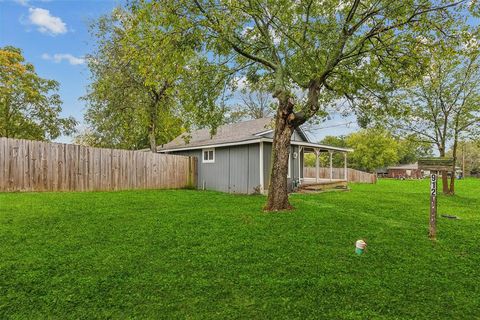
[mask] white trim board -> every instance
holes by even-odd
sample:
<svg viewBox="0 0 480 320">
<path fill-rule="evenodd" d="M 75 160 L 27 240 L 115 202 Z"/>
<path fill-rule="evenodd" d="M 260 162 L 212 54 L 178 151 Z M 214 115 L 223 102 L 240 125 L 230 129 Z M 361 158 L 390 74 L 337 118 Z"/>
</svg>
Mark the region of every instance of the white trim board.
<svg viewBox="0 0 480 320">
<path fill-rule="evenodd" d="M 264 147 L 263 142 L 260 142 L 259 145 L 259 175 L 260 193 L 263 194 L 264 192 Z"/>
</svg>

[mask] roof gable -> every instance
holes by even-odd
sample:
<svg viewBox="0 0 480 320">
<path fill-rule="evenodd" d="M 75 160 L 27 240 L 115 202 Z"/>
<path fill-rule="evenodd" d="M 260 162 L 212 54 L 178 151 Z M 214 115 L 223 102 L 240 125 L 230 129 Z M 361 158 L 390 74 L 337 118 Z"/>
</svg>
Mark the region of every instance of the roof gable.
<svg viewBox="0 0 480 320">
<path fill-rule="evenodd" d="M 292 136 L 291 140 L 295 141 L 299 141 L 310 142 L 310 141 L 304 132 L 301 128 L 296 128 Z M 259 137 L 271 138 L 273 139 L 274 134 L 274 130 L 272 129 L 264 131 L 254 134 Z"/>
</svg>

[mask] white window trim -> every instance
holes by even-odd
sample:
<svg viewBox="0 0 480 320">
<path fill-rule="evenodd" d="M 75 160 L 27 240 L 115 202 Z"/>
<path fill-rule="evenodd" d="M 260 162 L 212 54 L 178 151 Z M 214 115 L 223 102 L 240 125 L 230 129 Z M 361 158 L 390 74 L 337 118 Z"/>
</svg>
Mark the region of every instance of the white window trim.
<svg viewBox="0 0 480 320">
<path fill-rule="evenodd" d="M 214 163 L 215 161 L 215 148 L 209 148 L 205 149 L 202 149 L 202 163 Z M 210 152 L 208 151 L 213 151 L 213 159 L 209 160 L 205 160 L 205 156 L 204 158 L 205 152 Z"/>
<path fill-rule="evenodd" d="M 291 178 L 291 152 L 289 152 L 288 165 L 288 169 L 287 178 Z"/>
</svg>

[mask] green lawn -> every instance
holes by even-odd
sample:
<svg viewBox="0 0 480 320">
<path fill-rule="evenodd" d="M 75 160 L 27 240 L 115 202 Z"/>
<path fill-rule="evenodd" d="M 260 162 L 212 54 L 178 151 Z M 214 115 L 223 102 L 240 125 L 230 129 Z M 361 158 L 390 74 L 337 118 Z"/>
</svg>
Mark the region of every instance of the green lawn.
<svg viewBox="0 0 480 320">
<path fill-rule="evenodd" d="M 64 319 L 95 318 L 282 319 L 304 318 L 345 319 L 472 319 L 480 317 L 480 180 L 458 181 L 458 196 L 439 198 L 439 213 L 458 215 L 460 220 L 439 219 L 437 243 L 428 240 L 428 181 L 381 181 L 376 185 L 353 185 L 350 192 L 290 196 L 296 211 L 268 215 L 260 210 L 266 198 L 259 196 L 237 196 L 213 192 L 186 190 L 79 193 L 52 193 L 0 194 L 0 319 L 26 319 L 49 318 Z M 363 256 L 354 256 L 354 242 L 362 236 L 368 239 L 368 253 Z"/>
</svg>

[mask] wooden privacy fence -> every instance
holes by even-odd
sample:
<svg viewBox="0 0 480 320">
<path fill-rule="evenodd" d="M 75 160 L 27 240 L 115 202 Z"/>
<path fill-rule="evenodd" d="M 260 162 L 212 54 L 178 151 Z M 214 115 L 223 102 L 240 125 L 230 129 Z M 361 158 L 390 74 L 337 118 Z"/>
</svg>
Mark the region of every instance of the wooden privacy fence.
<svg viewBox="0 0 480 320">
<path fill-rule="evenodd" d="M 376 175 L 369 173 L 349 168 L 348 169 L 348 181 L 353 182 L 368 183 L 372 183 L 372 184 L 376 183 L 377 179 Z M 344 168 L 332 168 L 332 179 L 344 179 Z M 309 178 L 316 178 L 316 171 L 315 167 L 304 167 L 304 177 Z M 330 168 L 320 167 L 319 170 L 319 179 L 330 179 Z"/>
<path fill-rule="evenodd" d="M 148 152 L 96 148 L 73 145 L 23 140 L 0 138 L 0 192 L 11 191 L 81 191 L 143 189 L 178 188 L 196 187 L 197 166 L 196 158 L 183 156 L 159 154 Z"/>
</svg>

